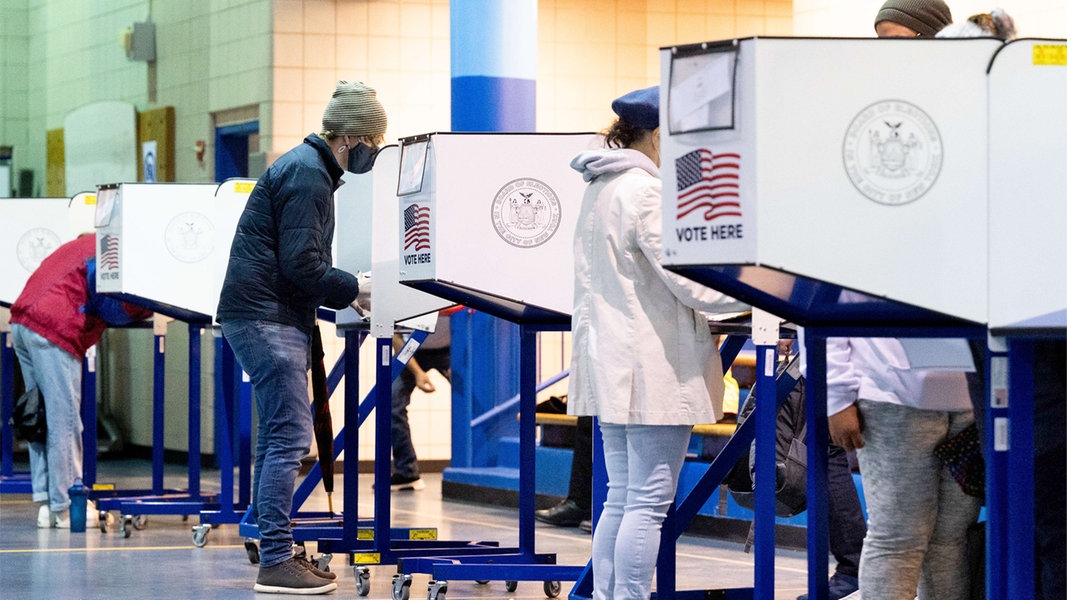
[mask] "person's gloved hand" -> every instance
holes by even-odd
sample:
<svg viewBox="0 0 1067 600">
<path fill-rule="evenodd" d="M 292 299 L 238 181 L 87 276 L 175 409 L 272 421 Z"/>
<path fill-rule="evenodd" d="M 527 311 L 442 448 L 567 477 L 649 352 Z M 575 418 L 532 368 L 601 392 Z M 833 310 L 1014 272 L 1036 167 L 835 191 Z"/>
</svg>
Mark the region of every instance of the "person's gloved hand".
<svg viewBox="0 0 1067 600">
<path fill-rule="evenodd" d="M 357 277 L 359 284 L 359 290 L 356 299 L 350 304 L 355 311 L 363 317 L 371 310 L 371 299 L 372 285 L 370 272 L 366 273 L 357 273 Z"/>
</svg>

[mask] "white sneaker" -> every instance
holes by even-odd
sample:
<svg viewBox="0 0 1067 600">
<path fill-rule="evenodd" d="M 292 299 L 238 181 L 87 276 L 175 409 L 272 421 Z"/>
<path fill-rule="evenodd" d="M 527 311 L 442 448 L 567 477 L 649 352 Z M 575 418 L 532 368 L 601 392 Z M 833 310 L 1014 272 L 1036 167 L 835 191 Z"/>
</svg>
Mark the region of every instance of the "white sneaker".
<svg viewBox="0 0 1067 600">
<path fill-rule="evenodd" d="M 40 506 L 37 519 L 37 528 L 47 529 L 52 527 L 51 515 L 49 507 L 46 503 L 45 505 Z"/>
<path fill-rule="evenodd" d="M 99 523 L 99 512 L 93 502 L 88 502 L 86 509 L 86 522 L 85 526 L 86 530 L 94 529 L 98 527 Z M 53 513 L 52 526 L 59 529 L 70 529 L 70 510 L 57 513 Z"/>
<path fill-rule="evenodd" d="M 68 510 L 56 512 L 52 513 L 51 514 L 52 527 L 60 529 L 70 529 L 70 511 Z"/>
</svg>

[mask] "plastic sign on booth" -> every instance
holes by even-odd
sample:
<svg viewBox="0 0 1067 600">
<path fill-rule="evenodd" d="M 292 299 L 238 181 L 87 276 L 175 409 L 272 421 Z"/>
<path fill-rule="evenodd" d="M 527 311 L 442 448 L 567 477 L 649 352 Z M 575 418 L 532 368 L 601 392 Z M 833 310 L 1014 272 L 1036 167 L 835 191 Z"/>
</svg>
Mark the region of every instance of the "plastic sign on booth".
<svg viewBox="0 0 1067 600">
<path fill-rule="evenodd" d="M 985 322 L 988 309 L 986 134 L 986 69 L 1000 42 L 989 39 L 951 40 L 752 38 L 661 49 L 663 143 L 662 148 L 664 265 L 691 278 L 799 324 L 882 322 L 942 323 Z"/>
<path fill-rule="evenodd" d="M 215 255 L 221 245 L 217 237 L 215 206 L 217 184 L 162 184 L 122 183 L 98 188 L 96 212 L 97 250 L 97 291 L 119 295 L 162 314 L 188 322 L 211 321 L 217 307 L 218 295 Z"/>
<path fill-rule="evenodd" d="M 0 306 L 9 307 L 22 291 L 29 277 L 49 254 L 61 245 L 76 238 L 80 233 L 91 232 L 93 228 L 93 212 L 91 202 L 95 202 L 95 195 L 80 194 L 72 198 L 17 198 L 0 200 L 0 253 L 4 258 L 0 263 Z"/>
<path fill-rule="evenodd" d="M 1038 40 L 1024 39 L 1005 44 L 993 57 L 989 68 L 990 288 L 990 328 L 994 334 L 1064 334 L 1067 330 L 1067 118 L 1064 113 L 1064 100 L 1067 96 L 1067 40 Z"/>
<path fill-rule="evenodd" d="M 337 267 L 353 273 L 369 270 L 373 287 L 371 308 L 369 317 L 370 333 L 375 337 L 392 337 L 396 326 L 407 329 L 431 330 L 436 326 L 436 312 L 455 303 L 402 284 L 399 280 L 399 221 L 397 188 L 401 149 L 397 146 L 386 146 L 379 151 L 372 171 L 361 175 L 345 174 L 346 184 L 337 191 Z M 363 326 L 366 322 L 350 308 L 337 313 L 338 326 Z"/>
<path fill-rule="evenodd" d="M 575 220 L 587 184 L 568 164 L 575 155 L 599 144 L 594 134 L 437 133 L 402 139 L 398 191 L 399 199 L 397 228 L 399 255 L 399 278 L 402 283 L 513 322 L 568 325 L 573 301 L 573 239 Z"/>
</svg>

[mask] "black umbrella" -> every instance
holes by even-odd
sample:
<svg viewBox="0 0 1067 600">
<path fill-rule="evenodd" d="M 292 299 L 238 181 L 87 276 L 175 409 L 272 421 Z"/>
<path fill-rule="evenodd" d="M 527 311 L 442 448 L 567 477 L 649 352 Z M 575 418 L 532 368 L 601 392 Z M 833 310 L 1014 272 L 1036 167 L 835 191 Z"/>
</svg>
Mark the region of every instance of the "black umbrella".
<svg viewBox="0 0 1067 600">
<path fill-rule="evenodd" d="M 320 330 L 317 324 L 313 330 L 312 349 L 312 367 L 311 371 L 313 396 L 313 425 L 323 486 L 327 496 L 329 511 L 333 516 L 332 495 L 334 487 L 334 458 L 332 418 L 330 412 L 327 376 L 324 361 L 325 355 Z"/>
</svg>

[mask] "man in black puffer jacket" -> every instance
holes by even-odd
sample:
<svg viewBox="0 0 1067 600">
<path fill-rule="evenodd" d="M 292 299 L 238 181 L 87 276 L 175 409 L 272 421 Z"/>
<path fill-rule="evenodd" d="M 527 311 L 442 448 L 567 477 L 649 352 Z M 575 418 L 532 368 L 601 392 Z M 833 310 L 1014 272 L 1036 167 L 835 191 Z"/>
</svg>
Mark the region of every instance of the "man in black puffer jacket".
<svg viewBox="0 0 1067 600">
<path fill-rule="evenodd" d="M 316 570 L 304 557 L 294 557 L 289 515 L 300 461 L 310 450 L 313 429 L 307 390 L 311 335 L 318 305 L 340 309 L 350 305 L 360 312 L 369 305 L 369 284 L 362 289 L 353 274 L 332 267 L 331 247 L 334 229 L 333 193 L 342 184 L 343 164 L 354 173 L 369 172 L 387 126 L 386 115 L 373 89 L 362 84 L 340 81 L 324 113 L 322 133 L 307 135 L 302 144 L 280 157 L 256 183 L 237 226 L 216 317 L 240 364 L 252 381 L 259 419 L 253 488 L 253 508 L 260 534 L 260 566 L 255 587 L 257 592 L 311 594 L 326 593 L 336 589 L 335 574 Z"/>
</svg>

